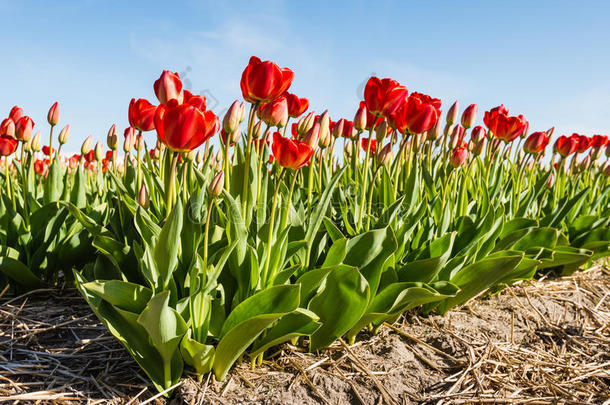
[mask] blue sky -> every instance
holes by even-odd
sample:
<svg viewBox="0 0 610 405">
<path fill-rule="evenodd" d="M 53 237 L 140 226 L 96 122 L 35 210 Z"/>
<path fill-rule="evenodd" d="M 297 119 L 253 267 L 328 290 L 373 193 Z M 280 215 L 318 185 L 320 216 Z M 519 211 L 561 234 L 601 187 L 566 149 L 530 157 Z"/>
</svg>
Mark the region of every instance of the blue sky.
<svg viewBox="0 0 610 405">
<path fill-rule="evenodd" d="M 481 122 L 483 111 L 504 102 L 513 114 L 524 114 L 535 131 L 557 126 L 557 134 L 576 132 L 587 134 L 608 133 L 610 102 L 610 38 L 607 21 L 610 11 L 610 2 L 536 1 L 357 1 L 344 3 L 280 1 L 209 2 L 205 1 L 166 2 L 144 1 L 0 1 L 1 78 L 0 115 L 5 116 L 14 104 L 21 106 L 47 136 L 46 113 L 53 101 L 61 102 L 61 125 L 72 124 L 69 150 L 77 150 L 87 134 L 104 141 L 111 123 L 122 129 L 128 125 L 127 109 L 130 98 L 144 97 L 156 103 L 152 85 L 164 68 L 183 73 L 186 89 L 207 95 L 214 111 L 221 114 L 233 100 L 240 97 L 239 78 L 251 54 L 291 68 L 296 74 L 291 91 L 309 98 L 314 111 L 329 109 L 332 118 L 353 118 L 365 80 L 373 73 L 380 77 L 393 77 L 412 91 L 420 91 L 442 99 L 444 112 L 456 98 L 463 106 L 478 102 Z"/>
</svg>

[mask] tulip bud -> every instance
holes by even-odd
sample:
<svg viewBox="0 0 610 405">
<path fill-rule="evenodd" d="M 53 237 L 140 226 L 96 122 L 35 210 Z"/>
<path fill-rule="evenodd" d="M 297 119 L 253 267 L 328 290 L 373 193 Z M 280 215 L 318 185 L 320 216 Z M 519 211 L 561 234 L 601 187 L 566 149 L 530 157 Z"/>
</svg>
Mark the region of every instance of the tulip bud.
<svg viewBox="0 0 610 405">
<path fill-rule="evenodd" d="M 450 157 L 450 164 L 455 168 L 459 167 L 460 166 L 468 159 L 469 153 L 466 147 L 459 147 L 455 149 L 454 149 Z"/>
<path fill-rule="evenodd" d="M 22 147 L 25 152 L 29 152 L 31 150 L 32 140 L 29 141 L 24 143 L 23 143 Z"/>
<path fill-rule="evenodd" d="M 550 128 L 550 129 L 546 131 L 548 137 L 551 138 L 552 138 L 555 128 L 556 127 L 554 127 Z"/>
<path fill-rule="evenodd" d="M 51 107 L 49 111 L 48 112 L 47 118 L 48 122 L 51 126 L 55 126 L 59 121 L 60 116 L 60 112 L 58 102 L 55 102 Z"/>
<path fill-rule="evenodd" d="M 194 160 L 195 156 L 195 150 L 191 150 L 191 151 L 185 153 L 185 160 L 189 162 L 192 162 Z"/>
<path fill-rule="evenodd" d="M 549 177 L 546 182 L 545 185 L 547 188 L 552 188 L 554 185 L 555 181 L 555 177 L 553 172 L 551 172 Z"/>
<path fill-rule="evenodd" d="M 58 138 L 60 145 L 62 145 L 66 143 L 68 139 L 70 130 L 70 125 L 68 124 L 61 130 L 59 135 Z"/>
<path fill-rule="evenodd" d="M 392 159 L 392 144 L 391 142 L 389 143 L 383 147 L 377 155 L 377 160 L 379 165 L 387 166 L 387 165 Z"/>
<path fill-rule="evenodd" d="M 324 149 L 330 145 L 331 141 L 331 137 L 330 130 L 329 132 L 328 130 L 323 133 L 321 130 L 318 145 L 321 149 Z"/>
<path fill-rule="evenodd" d="M 259 121 L 254 125 L 253 130 L 253 137 L 254 139 L 258 139 L 263 135 L 263 131 L 265 130 L 263 126 L 263 121 Z"/>
<path fill-rule="evenodd" d="M 477 104 L 470 104 L 464 111 L 461 118 L 461 122 L 462 126 L 466 129 L 468 129 L 472 127 L 476 119 L 477 111 L 478 113 L 478 108 Z"/>
<path fill-rule="evenodd" d="M 114 151 L 118 148 L 118 136 L 115 123 L 113 124 L 109 130 L 108 132 L 107 139 L 107 144 L 110 149 Z"/>
<path fill-rule="evenodd" d="M 461 145 L 464 134 L 464 128 L 460 125 L 459 124 L 452 128 L 450 139 L 450 149 L 454 149 Z"/>
<path fill-rule="evenodd" d="M 387 120 L 383 120 L 377 127 L 375 130 L 376 138 L 379 143 L 381 143 L 387 134 L 388 128 Z"/>
<path fill-rule="evenodd" d="M 347 140 L 345 143 L 344 151 L 346 156 L 349 157 L 352 155 L 353 149 L 353 141 L 351 140 Z"/>
<path fill-rule="evenodd" d="M 137 139 L 137 150 L 141 151 L 144 150 L 145 146 L 145 144 L 144 137 L 141 135 L 136 137 Z"/>
<path fill-rule="evenodd" d="M 454 124 L 457 120 L 459 105 L 458 101 L 455 101 L 448 111 L 446 117 L 446 123 L 450 126 Z"/>
<path fill-rule="evenodd" d="M 37 152 L 41 150 L 41 132 L 39 131 L 37 131 L 31 141 L 31 148 L 33 152 Z"/>
<path fill-rule="evenodd" d="M 123 149 L 125 153 L 129 153 L 134 147 L 135 139 L 135 133 L 132 131 L 127 131 L 126 129 L 125 133 L 125 137 L 123 147 Z"/>
<path fill-rule="evenodd" d="M 95 157 L 98 162 L 102 160 L 104 156 L 103 153 L 103 147 L 102 143 L 98 141 L 95 146 Z"/>
<path fill-rule="evenodd" d="M 344 128 L 345 122 L 345 120 L 344 119 L 340 119 L 340 120 L 336 122 L 333 128 L 332 132 L 332 136 L 335 138 L 342 136 Z"/>
<path fill-rule="evenodd" d="M 156 149 L 160 151 L 161 152 L 165 150 L 166 148 L 165 144 L 164 144 L 158 140 L 157 139 L 156 145 Z"/>
<path fill-rule="evenodd" d="M 326 110 L 322 113 L 323 114 L 319 116 L 318 121 L 320 125 L 320 137 L 323 138 L 329 138 L 330 140 L 330 118 L 328 112 L 328 110 Z"/>
<path fill-rule="evenodd" d="M 588 170 L 591 164 L 591 155 L 589 154 L 581 161 L 579 169 L 581 170 L 579 171 L 584 171 Z"/>
<path fill-rule="evenodd" d="M 81 155 L 84 155 L 88 153 L 91 149 L 93 140 L 92 139 L 92 135 L 89 135 L 85 140 L 82 145 L 81 148 Z"/>
<path fill-rule="evenodd" d="M 354 127 L 358 132 L 362 132 L 366 127 L 367 121 L 367 109 L 366 107 L 363 103 L 358 109 L 355 116 L 353 121 Z"/>
<path fill-rule="evenodd" d="M 209 185 L 207 190 L 211 197 L 214 198 L 218 197 L 222 192 L 223 191 L 224 179 L 224 171 L 220 171 L 214 177 Z"/>
<path fill-rule="evenodd" d="M 441 127 L 439 121 L 437 121 L 437 122 L 431 129 L 427 131 L 426 136 L 428 141 L 433 141 L 439 138 L 440 136 Z"/>
<path fill-rule="evenodd" d="M 238 128 L 240 122 L 241 110 L 244 108 L 243 103 L 238 100 L 235 100 L 228 110 L 223 119 L 223 128 L 228 135 Z"/>
<path fill-rule="evenodd" d="M 142 185 L 139 191 L 138 196 L 138 203 L 142 208 L 147 209 L 149 208 L 150 204 L 150 200 L 148 191 L 145 183 L 142 183 Z"/>
<path fill-rule="evenodd" d="M 297 129 L 297 133 L 302 136 L 302 135 L 307 133 L 313 126 L 314 124 L 315 116 L 314 112 L 311 112 L 305 116 L 302 117 L 298 122 Z"/>
<path fill-rule="evenodd" d="M 306 143 L 311 147 L 315 149 L 315 147 L 318 143 L 320 136 L 320 126 L 319 122 L 316 122 L 313 126 L 306 134 L 303 138 L 302 141 Z"/>
<path fill-rule="evenodd" d="M 196 155 L 195 160 L 196 163 L 199 167 L 203 161 L 203 154 L 202 150 L 199 150 Z"/>
<path fill-rule="evenodd" d="M 608 177 L 610 177 L 610 160 L 607 160 L 604 165 L 602 169 L 603 173 Z"/>
<path fill-rule="evenodd" d="M 610 142 L 609 142 L 606 148 L 605 153 L 606 157 L 609 157 L 610 159 Z"/>
</svg>

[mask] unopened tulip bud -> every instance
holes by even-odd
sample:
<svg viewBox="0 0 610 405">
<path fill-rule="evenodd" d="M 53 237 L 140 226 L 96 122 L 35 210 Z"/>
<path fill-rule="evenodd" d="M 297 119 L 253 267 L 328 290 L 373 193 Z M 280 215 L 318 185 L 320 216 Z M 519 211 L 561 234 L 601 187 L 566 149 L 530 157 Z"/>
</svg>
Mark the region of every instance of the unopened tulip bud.
<svg viewBox="0 0 610 405">
<path fill-rule="evenodd" d="M 446 117 L 446 123 L 450 126 L 454 124 L 457 120 L 458 115 L 459 105 L 458 101 L 455 101 L 448 111 Z"/>
<path fill-rule="evenodd" d="M 365 105 L 363 103 L 358 109 L 355 115 L 353 123 L 355 128 L 358 132 L 362 132 L 366 127 L 367 121 L 367 109 Z"/>
<path fill-rule="evenodd" d="M 426 136 L 428 141 L 433 141 L 439 138 L 441 133 L 441 127 L 439 121 L 437 121 L 437 122 L 431 129 L 427 131 Z"/>
<path fill-rule="evenodd" d="M 610 142 L 609 142 L 606 148 L 605 153 L 606 157 L 609 157 L 610 159 Z"/>
<path fill-rule="evenodd" d="M 383 120 L 377 127 L 375 131 L 376 138 L 379 143 L 381 143 L 387 134 L 388 128 L 387 120 Z"/>
<path fill-rule="evenodd" d="M 229 108 L 223 119 L 223 128 L 226 133 L 231 133 L 237 129 L 240 123 L 241 113 L 241 107 L 244 105 L 239 100 L 235 100 Z"/>
<path fill-rule="evenodd" d="M 92 135 L 89 135 L 85 140 L 82 145 L 81 148 L 81 155 L 85 155 L 86 154 L 91 150 L 92 146 L 93 138 L 92 140 Z"/>
<path fill-rule="evenodd" d="M 351 140 L 347 140 L 345 143 L 345 149 L 344 147 L 345 153 L 348 157 L 352 155 L 353 149 L 353 141 Z"/>
<path fill-rule="evenodd" d="M 25 152 L 29 152 L 32 148 L 32 140 L 29 141 L 24 143 L 23 145 L 23 149 Z"/>
<path fill-rule="evenodd" d="M 328 109 L 322 113 L 318 119 L 319 125 L 320 123 L 320 138 L 327 139 L 328 139 L 328 143 L 330 143 L 330 118 L 328 113 Z"/>
<path fill-rule="evenodd" d="M 585 171 L 588 170 L 591 164 L 591 155 L 589 154 L 581 161 L 580 165 L 580 169 L 581 171 Z"/>
<path fill-rule="evenodd" d="M 145 183 L 142 183 L 142 185 L 139 191 L 138 196 L 138 203 L 142 208 L 147 209 L 149 208 L 150 204 L 150 200 L 148 191 Z"/>
<path fill-rule="evenodd" d="M 468 129 L 472 127 L 476 119 L 476 117 L 478 110 L 478 105 L 476 104 L 470 104 L 464 111 L 461 118 L 461 122 L 462 126 L 466 129 Z"/>
<path fill-rule="evenodd" d="M 107 139 L 107 144 L 110 149 L 114 151 L 118 148 L 118 142 L 119 144 L 117 129 L 116 131 L 116 126 L 114 123 L 109 130 L 108 132 Z"/>
<path fill-rule="evenodd" d="M 392 157 L 392 143 L 390 142 L 381 149 L 377 156 L 377 160 L 379 165 L 387 166 L 390 161 L 391 161 Z"/>
<path fill-rule="evenodd" d="M 51 126 L 55 126 L 59 121 L 60 115 L 60 111 L 59 107 L 58 102 L 55 102 L 51 107 L 49 111 L 48 112 L 47 118 L 48 122 Z"/>
<path fill-rule="evenodd" d="M 551 138 L 552 138 L 555 128 L 556 127 L 554 127 L 550 128 L 550 129 L 546 131 L 548 137 Z"/>
<path fill-rule="evenodd" d="M 264 129 L 263 125 L 263 121 L 259 121 L 254 125 L 253 130 L 253 138 L 255 139 L 259 139 L 263 134 Z"/>
<path fill-rule="evenodd" d="M 208 192 L 212 198 L 216 198 L 217 197 L 222 193 L 224 182 L 224 171 L 220 170 L 222 171 L 218 172 L 212 180 L 208 187 Z"/>
<path fill-rule="evenodd" d="M 199 150 L 196 155 L 195 160 L 196 164 L 200 166 L 203 161 L 203 154 L 202 150 Z"/>
<path fill-rule="evenodd" d="M 460 166 L 468 159 L 469 153 L 466 147 L 460 147 L 455 149 L 454 149 L 451 155 L 450 160 L 450 164 L 455 168 L 459 167 Z"/>
<path fill-rule="evenodd" d="M 103 147 L 102 143 L 98 141 L 95 146 L 95 157 L 98 162 L 102 160 L 104 156 L 103 153 Z"/>
<path fill-rule="evenodd" d="M 58 140 L 61 145 L 65 144 L 67 142 L 69 135 L 70 129 L 70 125 L 68 124 L 62 129 L 58 137 Z"/>
<path fill-rule="evenodd" d="M 461 145 L 464 134 L 464 128 L 460 125 L 459 124 L 452 128 L 450 139 L 450 149 L 454 149 Z"/>
<path fill-rule="evenodd" d="M 189 162 L 192 162 L 194 160 L 196 152 L 195 150 L 188 151 L 190 152 L 185 153 L 185 160 Z"/>
<path fill-rule="evenodd" d="M 41 132 L 39 131 L 37 131 L 33 137 L 31 141 L 31 148 L 33 152 L 37 152 L 41 150 Z"/>
<path fill-rule="evenodd" d="M 303 138 L 302 141 L 308 144 L 310 147 L 315 148 L 315 147 L 318 143 L 320 136 L 320 123 L 316 122 Z"/>
<path fill-rule="evenodd" d="M 298 121 L 297 130 L 298 134 L 301 135 L 305 134 L 312 128 L 314 124 L 315 116 L 314 112 L 310 112 L 310 113 L 305 116 L 304 116 Z"/>
<path fill-rule="evenodd" d="M 137 138 L 137 150 L 141 151 L 144 150 L 145 146 L 145 144 L 144 137 L 140 135 L 140 136 L 135 137 Z"/>
<path fill-rule="evenodd" d="M 554 185 L 555 181 L 555 177 L 553 172 L 551 172 L 549 177 L 546 182 L 545 185 L 547 188 L 552 188 Z"/>
<path fill-rule="evenodd" d="M 331 141 L 331 136 L 330 131 L 326 130 L 324 134 L 323 134 L 321 130 L 318 145 L 321 149 L 324 149 L 330 145 Z"/>
<path fill-rule="evenodd" d="M 125 133 L 125 137 L 123 147 L 123 149 L 125 153 L 129 153 L 134 147 L 135 139 L 135 133 L 132 132 L 134 131 L 126 131 Z"/>
<path fill-rule="evenodd" d="M 342 136 L 344 128 L 345 122 L 345 121 L 346 120 L 342 119 L 336 122 L 334 126 L 332 132 L 332 136 L 335 138 Z"/>
<path fill-rule="evenodd" d="M 604 165 L 602 169 L 602 172 L 608 177 L 610 177 L 610 160 L 607 160 Z"/>
</svg>

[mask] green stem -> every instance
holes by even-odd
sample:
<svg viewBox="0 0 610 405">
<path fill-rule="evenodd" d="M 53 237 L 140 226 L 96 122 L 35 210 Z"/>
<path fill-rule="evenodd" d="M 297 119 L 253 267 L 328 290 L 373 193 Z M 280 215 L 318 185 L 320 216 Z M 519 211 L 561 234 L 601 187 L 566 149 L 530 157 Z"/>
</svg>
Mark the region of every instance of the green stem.
<svg viewBox="0 0 610 405">
<path fill-rule="evenodd" d="M 209 203 L 208 206 L 208 211 L 206 217 L 206 221 L 204 233 L 204 245 L 203 258 L 204 268 L 207 272 L 208 247 L 208 243 L 209 227 L 211 216 L 211 215 L 213 208 L 214 198 L 211 198 Z"/>
<path fill-rule="evenodd" d="M 166 191 L 166 219 L 168 218 L 171 212 L 173 205 L 173 200 L 175 184 L 176 170 L 178 158 L 176 152 L 172 152 L 170 157 L 171 161 L 171 170 L 169 174 L 169 179 L 168 188 Z"/>
<path fill-rule="evenodd" d="M 251 148 L 253 136 L 253 128 L 254 114 L 258 103 L 252 103 L 250 110 L 248 124 L 248 131 L 247 138 L 246 153 L 244 171 L 244 177 L 242 189 L 242 212 L 245 219 L 248 196 L 249 178 L 249 174 L 251 155 Z M 227 133 L 227 138 L 229 135 Z M 229 143 L 229 140 L 226 141 Z"/>
<path fill-rule="evenodd" d="M 359 208 L 359 213 L 358 218 L 357 225 L 356 229 L 360 231 L 362 223 L 362 218 L 364 214 L 365 206 L 368 175 L 370 160 L 370 156 L 371 146 L 373 138 L 373 127 L 369 131 L 369 138 L 367 144 L 365 159 L 363 170 L 363 178 Z M 357 148 L 360 145 L 356 145 Z"/>
<path fill-rule="evenodd" d="M 54 157 L 52 145 L 53 141 L 53 133 L 54 125 L 51 125 L 50 133 L 49 148 L 49 153 L 50 161 L 52 164 Z"/>
<path fill-rule="evenodd" d="M 142 135 L 142 131 L 140 129 L 138 133 L 137 154 L 137 188 L 136 192 L 139 193 L 141 187 L 142 181 L 141 159 L 141 151 L 140 144 L 139 140 Z"/>
<path fill-rule="evenodd" d="M 382 166 L 378 166 L 373 175 L 372 180 L 371 178 L 372 183 L 369 192 L 368 203 L 367 216 L 367 220 L 366 231 L 370 230 L 370 225 L 372 206 L 372 199 L 374 190 L 374 186 L 376 177 L 379 170 Z"/>
<path fill-rule="evenodd" d="M 283 168 L 282 168 L 278 177 L 277 182 L 272 201 L 272 207 L 270 216 L 268 238 L 267 242 L 266 255 L 266 259 L 264 264 L 264 268 L 261 279 L 261 285 L 263 288 L 267 286 L 267 283 L 269 279 L 269 264 L 271 256 L 271 250 L 273 243 L 273 234 L 275 217 L 277 205 L 277 201 L 279 190 L 282 180 L 283 176 L 285 172 Z"/>
</svg>

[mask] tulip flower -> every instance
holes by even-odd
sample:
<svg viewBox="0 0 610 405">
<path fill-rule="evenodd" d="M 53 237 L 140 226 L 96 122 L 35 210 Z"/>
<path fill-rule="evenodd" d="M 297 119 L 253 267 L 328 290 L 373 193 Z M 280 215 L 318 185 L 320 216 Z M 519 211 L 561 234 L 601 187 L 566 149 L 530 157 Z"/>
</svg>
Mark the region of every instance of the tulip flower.
<svg viewBox="0 0 610 405">
<path fill-rule="evenodd" d="M 34 162 L 34 170 L 35 174 L 40 176 L 42 177 L 46 177 L 48 173 L 48 171 L 49 161 L 45 159 L 46 160 L 42 160 L 38 159 Z"/>
<path fill-rule="evenodd" d="M 315 120 L 315 116 L 314 112 L 311 112 L 305 116 L 301 117 L 301 118 L 298 122 L 296 129 L 297 134 L 302 137 L 303 136 L 313 127 Z"/>
<path fill-rule="evenodd" d="M 455 168 L 459 167 L 460 166 L 468 159 L 469 155 L 468 148 L 464 146 L 460 146 L 462 147 L 455 148 L 452 153 L 450 157 L 450 164 Z"/>
<path fill-rule="evenodd" d="M 391 161 L 393 156 L 392 149 L 392 143 L 389 143 L 383 147 L 377 155 L 377 161 L 379 165 L 386 166 Z"/>
<path fill-rule="evenodd" d="M 70 131 L 70 125 L 68 124 L 61 130 L 59 135 L 58 138 L 60 145 L 62 145 L 66 143 L 68 139 Z"/>
<path fill-rule="evenodd" d="M 533 132 L 526 140 L 523 149 L 526 153 L 533 154 L 538 154 L 542 152 L 548 144 L 550 139 L 546 132 L 542 131 L 538 132 Z"/>
<path fill-rule="evenodd" d="M 505 108 L 503 104 L 492 109 L 484 113 L 484 118 L 483 120 L 485 125 L 489 130 L 490 132 L 495 133 L 496 129 L 498 116 L 503 115 L 508 115 L 509 110 Z"/>
<path fill-rule="evenodd" d="M 205 96 L 197 95 L 192 94 L 191 92 L 187 90 L 183 90 L 183 103 L 191 105 L 203 111 L 205 111 L 206 110 L 207 100 Z"/>
<path fill-rule="evenodd" d="M 0 136 L 5 136 L 14 137 L 15 135 L 15 124 L 12 119 L 13 118 L 6 118 L 1 122 L 0 127 Z"/>
<path fill-rule="evenodd" d="M 462 144 L 465 132 L 465 130 L 462 126 L 458 124 L 453 127 L 450 136 L 450 147 L 452 150 L 458 147 Z"/>
<path fill-rule="evenodd" d="M 603 167 L 602 168 L 602 172 L 608 177 L 610 177 L 610 160 L 607 160 Z"/>
<path fill-rule="evenodd" d="M 30 117 L 26 116 L 22 116 L 17 122 L 15 126 L 15 136 L 18 140 L 22 141 L 26 141 L 31 139 L 34 123 Z"/>
<path fill-rule="evenodd" d="M 23 109 L 17 106 L 14 106 L 11 110 L 9 114 L 9 116 L 13 121 L 16 124 L 23 115 Z"/>
<path fill-rule="evenodd" d="M 41 145 L 41 135 L 40 131 L 37 131 L 33 137 L 31 143 L 31 147 L 32 151 L 36 152 L 40 151 Z"/>
<path fill-rule="evenodd" d="M 365 151 L 367 150 L 369 146 L 368 147 L 369 142 L 369 138 L 362 138 L 361 141 L 361 146 Z M 375 139 L 374 138 L 371 142 L 370 149 L 371 154 L 374 154 L 376 150 L 377 142 L 379 142 Z"/>
<path fill-rule="evenodd" d="M 183 100 L 182 83 L 178 74 L 167 70 L 164 70 L 159 78 L 155 81 L 153 86 L 156 96 L 161 104 L 167 104 L 171 99 L 175 99 L 181 104 Z"/>
<path fill-rule="evenodd" d="M 420 134 L 429 130 L 437 123 L 441 113 L 440 108 L 441 104 L 440 100 L 421 93 L 414 92 L 408 98 L 399 108 L 392 117 L 395 123 L 395 128 L 402 133 Z"/>
<path fill-rule="evenodd" d="M 467 130 L 472 127 L 476 119 L 477 111 L 478 113 L 478 108 L 477 104 L 470 104 L 464 111 L 461 118 L 461 123 L 463 127 Z"/>
<path fill-rule="evenodd" d="M 293 118 L 297 118 L 303 114 L 309 107 L 309 100 L 306 98 L 300 98 L 294 94 L 286 92 L 285 95 L 287 101 L 288 107 L 288 112 L 289 116 Z"/>
<path fill-rule="evenodd" d="M 118 136 L 116 128 L 116 124 L 113 124 L 109 130 L 108 132 L 107 139 L 107 143 L 108 147 L 112 150 L 116 150 L 118 147 Z"/>
<path fill-rule="evenodd" d="M 332 129 L 332 135 L 335 139 L 336 138 L 343 136 L 343 131 L 346 120 L 344 119 L 339 119 L 334 125 Z"/>
<path fill-rule="evenodd" d="M 196 148 L 202 144 L 219 130 L 219 121 L 216 115 L 210 111 L 202 111 L 188 104 L 179 104 L 175 101 L 158 107 L 155 116 L 155 128 L 160 141 L 174 151 L 187 152 Z"/>
<path fill-rule="evenodd" d="M 297 170 L 308 163 L 313 153 L 313 148 L 305 142 L 291 139 L 283 137 L 278 131 L 273 134 L 272 153 L 280 166 L 294 170 Z"/>
<path fill-rule="evenodd" d="M 130 126 L 140 131 L 150 131 L 154 129 L 154 118 L 156 107 L 145 99 L 138 99 L 132 98 L 129 105 L 128 112 L 128 118 Z"/>
<path fill-rule="evenodd" d="M 578 142 L 577 153 L 582 153 L 584 152 L 591 147 L 592 141 L 593 140 L 585 135 L 572 134 L 578 137 Z"/>
<path fill-rule="evenodd" d="M 18 145 L 18 141 L 14 138 L 6 135 L 0 135 L 0 156 L 4 156 L 4 157 L 12 155 L 16 150 Z"/>
<path fill-rule="evenodd" d="M 55 152 L 55 149 L 48 146 L 49 145 L 44 145 L 43 147 L 42 145 L 42 150 L 43 154 L 47 156 L 51 156 L 51 154 Z"/>
<path fill-rule="evenodd" d="M 207 190 L 211 197 L 213 198 L 217 197 L 222 193 L 224 181 L 224 172 L 220 170 L 215 176 L 210 183 Z"/>
<path fill-rule="evenodd" d="M 607 145 L 609 141 L 608 136 L 604 135 L 594 135 L 591 139 L 591 148 L 598 149 L 602 148 Z"/>
<path fill-rule="evenodd" d="M 289 68 L 280 68 L 274 63 L 270 61 L 261 61 L 258 57 L 252 56 L 249 61 L 248 65 L 245 69 L 242 74 L 240 85 L 244 99 L 250 103 L 267 102 L 272 101 L 284 93 L 290 86 L 294 77 L 294 73 Z"/>
<path fill-rule="evenodd" d="M 441 126 L 438 120 L 437 123 L 431 128 L 426 132 L 426 139 L 430 141 L 434 141 L 440 137 L 441 127 Z"/>
<path fill-rule="evenodd" d="M 562 134 L 557 140 L 555 144 L 554 148 L 562 157 L 566 157 L 573 153 L 577 151 L 578 145 L 578 137 L 568 137 Z"/>
<path fill-rule="evenodd" d="M 52 126 L 56 126 L 59 121 L 60 117 L 60 111 L 59 107 L 58 102 L 55 102 L 50 108 L 48 112 L 47 119 L 48 123 Z"/>
<path fill-rule="evenodd" d="M 312 149 L 319 143 L 320 133 L 320 129 L 321 127 L 319 122 L 315 122 L 311 129 L 308 131 L 302 139 L 302 141 L 309 145 Z"/>
<path fill-rule="evenodd" d="M 367 110 L 373 115 L 386 117 L 392 114 L 401 104 L 408 95 L 408 91 L 406 87 L 399 84 L 399 82 L 389 78 L 380 79 L 374 76 L 368 80 L 364 90 L 364 96 Z"/>
<path fill-rule="evenodd" d="M 527 120 L 522 115 L 516 116 L 509 116 L 506 114 L 499 114 L 494 117 L 493 122 L 490 122 L 488 127 L 495 137 L 502 140 L 506 143 L 509 143 L 522 135 L 526 131 L 528 124 Z"/>
<path fill-rule="evenodd" d="M 287 97 L 281 96 L 270 102 L 261 104 L 258 108 L 258 115 L 268 126 L 280 128 L 285 126 L 287 123 L 289 115 L 288 108 Z"/>
</svg>

